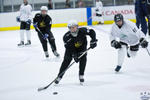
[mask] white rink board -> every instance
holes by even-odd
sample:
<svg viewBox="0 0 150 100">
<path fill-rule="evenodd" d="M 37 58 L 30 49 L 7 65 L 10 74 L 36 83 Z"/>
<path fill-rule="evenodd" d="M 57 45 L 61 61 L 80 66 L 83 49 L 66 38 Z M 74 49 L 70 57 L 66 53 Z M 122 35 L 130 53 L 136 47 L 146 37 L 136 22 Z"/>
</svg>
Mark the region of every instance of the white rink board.
<svg viewBox="0 0 150 100">
<path fill-rule="evenodd" d="M 104 7 L 103 10 L 103 14 L 104 20 L 113 20 L 115 14 L 119 13 L 123 14 L 126 19 L 135 19 L 135 10 L 134 12 L 135 7 L 131 5 L 131 6 L 126 5 L 124 6 L 114 6 L 110 7 L 112 6 L 108 7 Z M 92 15 L 95 16 L 95 8 L 93 8 L 92 11 L 93 12 Z"/>
<path fill-rule="evenodd" d="M 77 8 L 75 9 L 65 9 L 55 10 L 51 10 L 47 13 L 52 17 L 53 23 L 54 24 L 59 24 L 66 23 L 70 20 L 72 19 L 76 19 L 79 22 L 87 22 L 87 15 L 86 8 Z M 126 17 L 124 18 L 131 19 L 135 19 L 134 8 L 134 6 L 113 6 L 111 7 L 104 7 L 104 13 L 103 11 L 104 19 L 105 20 L 113 20 L 114 14 L 121 12 L 122 12 L 122 14 Z M 16 17 L 20 14 L 17 12 L 13 12 L 9 13 L 0 13 L 0 27 L 12 27 L 19 26 L 19 23 L 16 22 Z M 41 12 L 39 11 L 33 11 L 33 18 L 35 14 L 36 13 Z M 95 11 L 94 9 L 96 8 L 92 8 L 92 15 L 94 15 Z"/>
</svg>

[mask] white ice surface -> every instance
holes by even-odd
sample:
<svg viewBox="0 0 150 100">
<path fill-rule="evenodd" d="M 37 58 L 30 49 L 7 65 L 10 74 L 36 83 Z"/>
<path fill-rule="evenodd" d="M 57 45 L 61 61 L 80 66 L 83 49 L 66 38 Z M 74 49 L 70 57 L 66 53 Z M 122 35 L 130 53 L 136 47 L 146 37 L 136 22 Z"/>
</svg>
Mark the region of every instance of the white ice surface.
<svg viewBox="0 0 150 100">
<path fill-rule="evenodd" d="M 141 95 L 139 94 L 142 92 L 150 92 L 150 57 L 147 53 L 145 49 L 140 49 L 136 57 L 130 59 L 126 58 L 120 73 L 117 74 L 113 71 L 117 63 L 117 51 L 111 47 L 107 32 L 109 32 L 111 27 L 110 25 L 104 25 L 102 26 L 92 26 L 96 30 L 98 41 L 98 46 L 94 50 L 90 50 L 88 54 L 88 60 L 85 73 L 85 82 L 84 86 L 79 86 L 78 73 L 78 64 L 74 64 L 66 73 L 63 79 L 61 80 L 60 85 L 56 86 L 52 85 L 46 91 L 37 92 L 37 89 L 42 86 L 44 86 L 48 84 L 57 76 L 60 66 L 62 62 L 65 48 L 64 49 L 62 38 L 64 34 L 67 30 L 67 28 L 53 28 L 52 31 L 55 37 L 58 51 L 61 55 L 61 59 L 56 59 L 53 55 L 49 46 L 50 59 L 45 59 L 43 51 L 40 43 L 38 39 L 37 34 L 33 29 L 32 32 L 32 46 L 28 47 L 22 47 L 20 48 L 16 46 L 19 41 L 19 31 L 14 31 L 0 32 L 0 100 L 140 100 Z M 53 92 L 57 92 L 59 93 L 57 95 L 53 95 Z"/>
</svg>

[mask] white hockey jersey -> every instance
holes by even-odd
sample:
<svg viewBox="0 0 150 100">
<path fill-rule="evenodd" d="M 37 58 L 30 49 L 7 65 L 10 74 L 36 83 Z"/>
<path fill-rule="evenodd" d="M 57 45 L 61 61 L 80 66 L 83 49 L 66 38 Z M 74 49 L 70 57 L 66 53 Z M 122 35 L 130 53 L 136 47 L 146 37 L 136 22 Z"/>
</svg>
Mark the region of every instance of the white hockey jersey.
<svg viewBox="0 0 150 100">
<path fill-rule="evenodd" d="M 32 17 L 32 9 L 31 5 L 27 4 L 27 5 L 22 4 L 20 7 L 20 20 L 23 21 L 27 21 L 29 18 L 31 21 Z"/>
<path fill-rule="evenodd" d="M 141 37 L 145 38 L 145 36 L 143 32 L 139 29 L 138 29 L 134 23 L 128 20 L 124 20 L 124 23 L 122 27 L 120 28 L 114 23 L 112 26 L 111 32 L 110 35 L 110 40 L 113 41 L 111 40 L 115 40 L 119 39 L 120 41 L 125 43 L 131 46 L 133 46 L 139 43 L 140 38 L 143 38 Z"/>
<path fill-rule="evenodd" d="M 103 6 L 103 5 L 101 1 L 97 2 L 96 3 L 96 9 L 94 9 L 99 11 L 95 11 L 97 12 L 95 13 L 102 14 Z"/>
</svg>

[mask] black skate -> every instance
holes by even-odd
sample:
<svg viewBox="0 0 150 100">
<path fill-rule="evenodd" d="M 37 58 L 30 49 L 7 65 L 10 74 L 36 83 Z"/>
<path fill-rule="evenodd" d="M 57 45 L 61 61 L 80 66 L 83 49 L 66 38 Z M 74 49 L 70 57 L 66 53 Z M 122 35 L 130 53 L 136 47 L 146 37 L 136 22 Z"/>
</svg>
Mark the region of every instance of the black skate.
<svg viewBox="0 0 150 100">
<path fill-rule="evenodd" d="M 31 41 L 29 39 L 25 45 L 26 46 L 27 46 L 31 45 Z"/>
<path fill-rule="evenodd" d="M 84 81 L 83 75 L 79 75 L 80 84 L 83 85 Z"/>
<path fill-rule="evenodd" d="M 61 56 L 56 52 L 58 51 L 53 51 L 53 54 L 57 57 Z"/>
<path fill-rule="evenodd" d="M 121 68 L 121 66 L 117 66 L 115 70 L 117 72 L 119 72 Z"/>
<path fill-rule="evenodd" d="M 22 41 L 17 45 L 20 46 L 24 46 L 24 41 Z"/>
<path fill-rule="evenodd" d="M 61 79 L 59 76 L 55 81 L 55 84 L 59 84 L 59 83 Z"/>
<path fill-rule="evenodd" d="M 105 23 L 100 22 L 96 23 L 99 25 L 103 25 Z"/>
<path fill-rule="evenodd" d="M 48 58 L 49 56 L 48 51 L 45 52 L 45 57 Z"/>
</svg>

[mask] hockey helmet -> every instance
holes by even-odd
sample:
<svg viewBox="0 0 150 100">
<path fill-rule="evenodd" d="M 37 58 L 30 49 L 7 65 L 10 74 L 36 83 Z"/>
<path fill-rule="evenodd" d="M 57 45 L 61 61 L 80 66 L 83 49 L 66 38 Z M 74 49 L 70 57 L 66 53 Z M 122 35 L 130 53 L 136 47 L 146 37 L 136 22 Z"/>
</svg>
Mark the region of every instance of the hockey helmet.
<svg viewBox="0 0 150 100">
<path fill-rule="evenodd" d="M 78 22 L 75 20 L 70 20 L 68 23 L 68 28 L 72 27 L 73 26 L 78 26 Z"/>
<path fill-rule="evenodd" d="M 78 22 L 76 20 L 73 20 L 69 21 L 67 26 L 68 26 L 69 29 L 72 36 L 75 37 L 78 35 Z M 75 26 L 76 26 L 76 27 L 75 28 Z"/>
<path fill-rule="evenodd" d="M 45 10 L 43 11 L 48 11 L 48 10 L 47 6 L 43 6 L 39 9 L 42 11 Z"/>
<path fill-rule="evenodd" d="M 114 17 L 114 19 L 115 23 L 121 20 L 123 21 L 124 19 L 122 14 L 116 14 Z"/>
</svg>

